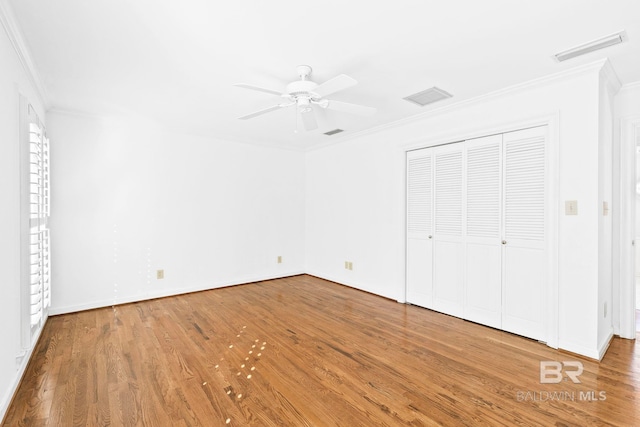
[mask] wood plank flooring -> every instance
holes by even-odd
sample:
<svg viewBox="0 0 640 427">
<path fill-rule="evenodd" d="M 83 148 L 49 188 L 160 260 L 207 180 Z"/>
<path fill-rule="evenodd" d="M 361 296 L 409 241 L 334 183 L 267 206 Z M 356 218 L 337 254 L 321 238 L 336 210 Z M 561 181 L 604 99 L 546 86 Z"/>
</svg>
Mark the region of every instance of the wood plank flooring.
<svg viewBox="0 0 640 427">
<path fill-rule="evenodd" d="M 573 426 L 640 425 L 640 353 L 637 341 L 614 339 L 607 354 L 601 363 L 549 348 L 534 341 L 410 305 L 405 305 L 306 275 L 58 316 L 49 318 L 3 426 L 367 426 Z M 585 365 L 579 383 L 540 384 L 540 361 L 580 361 Z"/>
</svg>

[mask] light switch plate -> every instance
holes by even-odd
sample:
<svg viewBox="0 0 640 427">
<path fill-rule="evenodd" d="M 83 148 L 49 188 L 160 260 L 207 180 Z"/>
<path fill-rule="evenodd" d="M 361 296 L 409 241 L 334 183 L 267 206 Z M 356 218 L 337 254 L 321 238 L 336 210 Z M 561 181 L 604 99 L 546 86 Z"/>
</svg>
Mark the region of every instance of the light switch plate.
<svg viewBox="0 0 640 427">
<path fill-rule="evenodd" d="M 576 215 L 578 214 L 578 210 L 577 201 L 575 200 L 569 200 L 565 201 L 565 215 Z"/>
</svg>

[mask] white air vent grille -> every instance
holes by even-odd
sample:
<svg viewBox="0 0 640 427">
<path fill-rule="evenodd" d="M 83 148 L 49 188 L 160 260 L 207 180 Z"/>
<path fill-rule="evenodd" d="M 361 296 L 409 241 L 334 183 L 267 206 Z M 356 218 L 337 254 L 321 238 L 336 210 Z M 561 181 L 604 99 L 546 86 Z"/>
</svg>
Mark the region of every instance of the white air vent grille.
<svg viewBox="0 0 640 427">
<path fill-rule="evenodd" d="M 584 44 L 555 54 L 554 56 L 557 61 L 564 61 L 570 59 L 601 49 L 621 43 L 626 41 L 626 32 L 622 31 Z"/>
<path fill-rule="evenodd" d="M 431 88 L 406 97 L 402 99 L 404 99 L 420 106 L 424 106 L 442 100 L 452 97 L 450 93 L 436 87 Z"/>
</svg>

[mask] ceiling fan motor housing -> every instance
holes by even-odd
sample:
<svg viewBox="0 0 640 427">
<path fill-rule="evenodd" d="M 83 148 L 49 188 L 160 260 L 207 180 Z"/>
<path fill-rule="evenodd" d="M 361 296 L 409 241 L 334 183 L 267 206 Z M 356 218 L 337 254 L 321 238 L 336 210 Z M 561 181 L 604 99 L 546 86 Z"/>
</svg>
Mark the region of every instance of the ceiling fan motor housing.
<svg viewBox="0 0 640 427">
<path fill-rule="evenodd" d="M 295 81 L 287 85 L 286 90 L 287 94 L 291 97 L 295 99 L 299 97 L 311 98 L 315 98 L 312 93 L 314 89 L 318 86 L 315 82 L 308 80 L 301 80 L 299 81 Z"/>
</svg>

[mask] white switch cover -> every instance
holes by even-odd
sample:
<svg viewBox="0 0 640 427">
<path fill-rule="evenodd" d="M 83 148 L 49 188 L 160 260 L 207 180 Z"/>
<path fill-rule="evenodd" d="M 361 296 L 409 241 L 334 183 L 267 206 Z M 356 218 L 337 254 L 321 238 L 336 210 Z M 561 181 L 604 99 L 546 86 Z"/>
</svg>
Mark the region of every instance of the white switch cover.
<svg viewBox="0 0 640 427">
<path fill-rule="evenodd" d="M 569 200 L 565 201 L 565 215 L 576 215 L 578 214 L 578 210 L 577 201 L 575 200 Z"/>
</svg>

